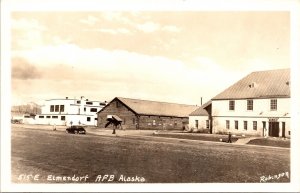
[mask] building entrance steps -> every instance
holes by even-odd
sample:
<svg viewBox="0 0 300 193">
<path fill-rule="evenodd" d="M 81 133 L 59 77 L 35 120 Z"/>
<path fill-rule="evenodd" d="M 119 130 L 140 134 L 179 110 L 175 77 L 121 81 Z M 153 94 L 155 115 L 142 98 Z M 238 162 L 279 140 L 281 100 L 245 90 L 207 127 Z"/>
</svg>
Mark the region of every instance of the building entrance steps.
<svg viewBox="0 0 300 193">
<path fill-rule="evenodd" d="M 234 143 L 239 144 L 246 144 L 250 141 L 254 139 L 262 138 L 260 137 L 247 137 L 245 138 L 241 138 L 239 139 Z"/>
</svg>

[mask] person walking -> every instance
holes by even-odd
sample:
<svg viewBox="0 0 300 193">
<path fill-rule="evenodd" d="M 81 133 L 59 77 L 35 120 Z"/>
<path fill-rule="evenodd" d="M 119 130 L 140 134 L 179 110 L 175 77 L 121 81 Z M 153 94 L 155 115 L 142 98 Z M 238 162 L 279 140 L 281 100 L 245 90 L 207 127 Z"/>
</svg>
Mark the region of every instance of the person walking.
<svg viewBox="0 0 300 193">
<path fill-rule="evenodd" d="M 231 136 L 231 132 L 229 132 L 228 135 L 228 139 L 227 143 L 232 143 L 231 138 L 232 134 Z"/>
</svg>

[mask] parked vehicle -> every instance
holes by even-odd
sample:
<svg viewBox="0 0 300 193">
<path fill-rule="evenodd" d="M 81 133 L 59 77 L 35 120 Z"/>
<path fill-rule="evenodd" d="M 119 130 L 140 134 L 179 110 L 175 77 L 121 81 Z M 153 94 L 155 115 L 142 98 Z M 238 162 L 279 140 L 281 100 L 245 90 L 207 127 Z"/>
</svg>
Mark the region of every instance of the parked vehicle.
<svg viewBox="0 0 300 193">
<path fill-rule="evenodd" d="M 68 127 L 66 130 L 66 133 L 75 134 L 86 134 L 86 129 L 85 131 L 84 127 L 80 126 L 70 126 L 72 127 Z"/>
</svg>

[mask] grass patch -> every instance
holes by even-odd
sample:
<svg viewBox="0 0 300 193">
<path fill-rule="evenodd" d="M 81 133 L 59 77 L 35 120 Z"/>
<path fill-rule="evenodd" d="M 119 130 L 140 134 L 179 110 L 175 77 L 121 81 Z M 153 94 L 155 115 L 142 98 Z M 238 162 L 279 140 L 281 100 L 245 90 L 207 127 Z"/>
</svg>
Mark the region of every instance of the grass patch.
<svg viewBox="0 0 300 193">
<path fill-rule="evenodd" d="M 260 182 L 260 176 L 275 175 L 284 172 L 290 172 L 290 157 L 289 150 L 281 149 L 275 151 L 268 148 L 261 148 L 257 146 L 237 146 L 225 145 L 218 143 L 215 145 L 209 144 L 183 143 L 165 138 L 149 138 L 145 141 L 142 137 L 139 139 L 131 139 L 124 137 L 114 137 L 90 135 L 82 135 L 66 134 L 61 131 L 51 131 L 31 129 L 12 128 L 12 150 L 11 154 L 12 172 L 12 181 L 16 183 L 60 183 L 53 181 L 47 181 L 47 175 L 63 176 L 74 176 L 72 175 L 83 176 L 88 175 L 89 177 L 85 183 L 94 183 L 98 175 L 103 175 L 107 174 L 116 176 L 113 183 L 125 183 L 118 181 L 121 175 L 128 176 L 134 176 L 144 177 L 146 183 L 199 183 L 222 182 L 226 183 L 241 182 Z M 40 174 L 40 181 L 24 180 L 17 180 L 21 174 Z M 290 178 L 281 178 L 269 182 L 289 182 Z"/>
<path fill-rule="evenodd" d="M 290 140 L 286 139 L 287 140 L 283 140 L 280 138 L 272 139 L 274 138 L 262 138 L 258 139 L 254 139 L 249 142 L 248 143 L 248 144 L 257 145 L 270 146 L 281 147 L 290 148 Z"/>
<path fill-rule="evenodd" d="M 163 133 L 159 133 L 154 136 L 161 137 L 175 138 L 182 139 L 201 140 L 204 141 L 211 141 L 220 142 L 220 139 L 222 139 L 222 142 L 226 142 L 228 139 L 228 137 L 226 136 L 206 135 L 196 134 L 192 134 L 192 135 L 188 133 L 184 134 L 177 134 Z M 239 139 L 237 137 L 232 137 L 231 139 L 233 143 Z"/>
</svg>

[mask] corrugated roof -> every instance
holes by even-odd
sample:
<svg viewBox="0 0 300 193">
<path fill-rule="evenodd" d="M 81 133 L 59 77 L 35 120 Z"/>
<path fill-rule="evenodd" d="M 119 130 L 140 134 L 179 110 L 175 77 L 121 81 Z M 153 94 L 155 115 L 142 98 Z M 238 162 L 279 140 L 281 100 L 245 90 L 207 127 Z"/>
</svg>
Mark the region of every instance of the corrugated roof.
<svg viewBox="0 0 300 193">
<path fill-rule="evenodd" d="M 147 115 L 167 116 L 182 117 L 188 117 L 190 113 L 194 111 L 197 107 L 198 106 L 192 105 L 178 104 L 174 103 L 162 102 L 145 100 L 135 99 L 124 98 L 120 97 L 115 97 L 118 99 L 126 105 L 131 109 L 138 114 Z"/>
<path fill-rule="evenodd" d="M 281 70 L 276 70 L 262 71 L 254 72 L 250 74 L 236 83 L 231 86 L 213 98 L 212 100 L 229 99 L 237 99 L 256 98 L 260 98 L 283 97 L 290 97 L 290 69 L 279 69 Z"/>
<path fill-rule="evenodd" d="M 191 116 L 209 116 L 208 112 L 203 108 L 205 108 L 212 103 L 210 102 L 212 101 L 208 101 L 208 102 L 204 104 L 188 115 Z"/>
</svg>

